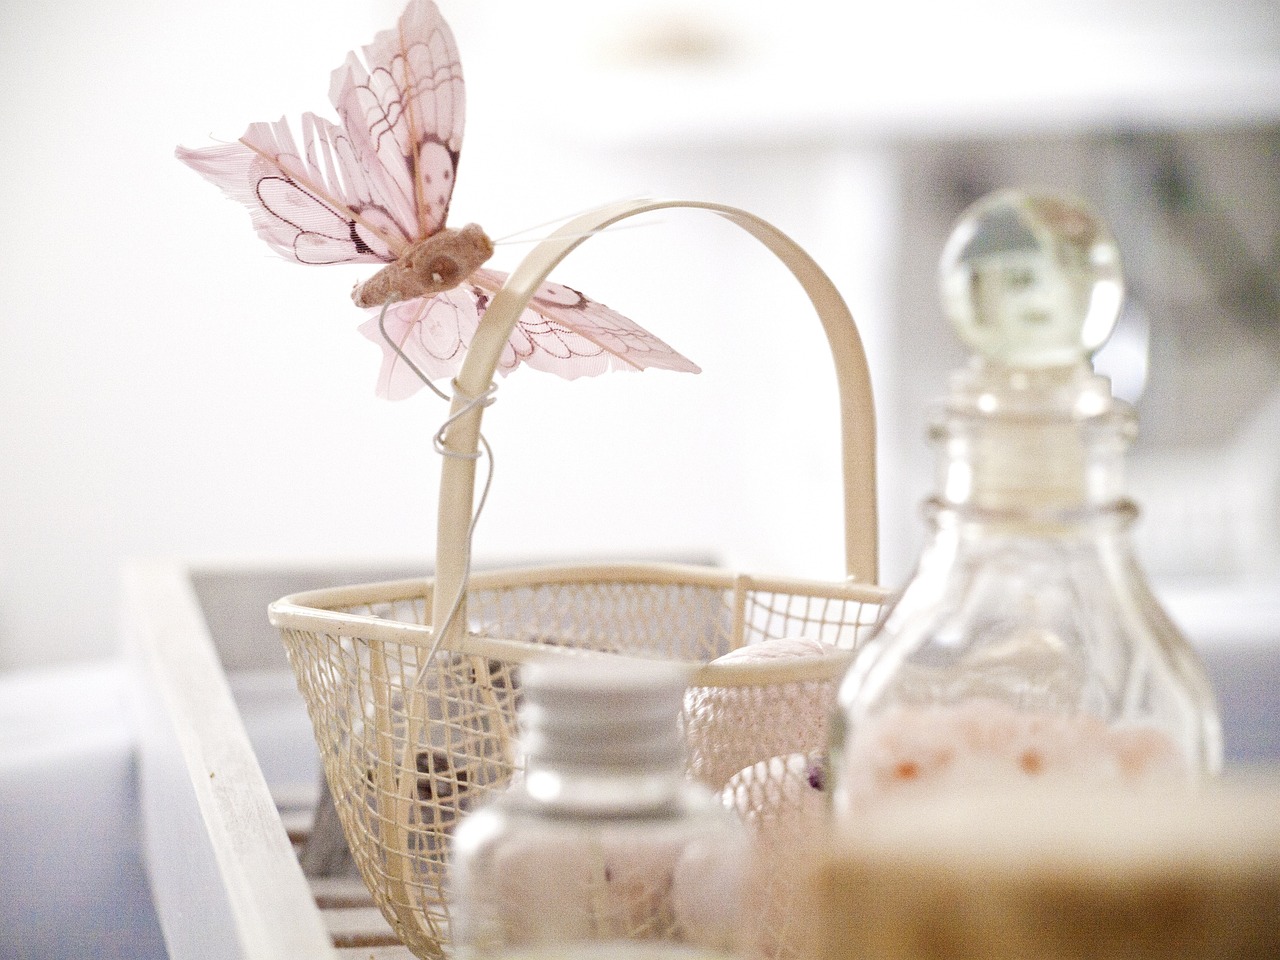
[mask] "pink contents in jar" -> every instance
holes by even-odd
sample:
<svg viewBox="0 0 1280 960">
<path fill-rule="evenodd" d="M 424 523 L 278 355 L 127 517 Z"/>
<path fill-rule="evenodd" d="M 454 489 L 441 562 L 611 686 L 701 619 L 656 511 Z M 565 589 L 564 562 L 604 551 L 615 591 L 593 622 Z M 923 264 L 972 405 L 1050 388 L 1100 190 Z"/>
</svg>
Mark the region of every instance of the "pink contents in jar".
<svg viewBox="0 0 1280 960">
<path fill-rule="evenodd" d="M 901 793 L 981 786 L 986 783 L 1062 779 L 1093 783 L 1116 783 L 1137 787 L 1174 778 L 1185 780 L 1191 772 L 1171 736 L 1150 727 L 1112 727 L 1095 716 L 1019 710 L 990 699 L 977 699 L 959 704 L 893 708 L 864 724 L 849 738 L 840 761 L 845 797 L 852 806 L 874 803 L 877 799 Z"/>
</svg>

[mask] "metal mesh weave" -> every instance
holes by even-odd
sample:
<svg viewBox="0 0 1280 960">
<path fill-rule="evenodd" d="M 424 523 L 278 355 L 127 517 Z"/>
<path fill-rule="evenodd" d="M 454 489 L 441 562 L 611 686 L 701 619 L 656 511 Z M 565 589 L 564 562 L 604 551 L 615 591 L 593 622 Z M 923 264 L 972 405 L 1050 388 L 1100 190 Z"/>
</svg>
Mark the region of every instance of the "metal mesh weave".
<svg viewBox="0 0 1280 960">
<path fill-rule="evenodd" d="M 535 656 L 583 650 L 705 664 L 738 647 L 771 638 L 808 637 L 850 652 L 865 638 L 885 598 L 879 589 L 849 584 L 748 578 L 704 569 L 635 566 L 473 575 L 466 602 L 467 636 L 458 650 L 441 650 L 429 663 L 431 582 L 421 581 L 351 587 L 284 600 L 272 608 L 311 717 L 328 781 L 354 858 L 377 903 L 405 944 L 420 957 L 439 957 L 449 946 L 447 879 L 450 829 L 466 811 L 509 783 L 518 768 L 516 714 L 519 664 Z M 721 680 L 704 670 L 687 697 L 686 728 L 691 774 L 719 792 L 744 768 L 786 770 L 770 758 L 821 753 L 827 745 L 826 723 L 847 657 L 825 657 L 788 672 L 740 663 Z M 774 956 L 787 953 L 785 896 L 766 862 L 758 894 L 773 904 L 750 939 Z M 766 794 L 793 798 L 762 818 L 772 824 L 791 807 L 798 823 L 806 815 L 805 798 L 793 791 Z M 764 843 L 762 857 L 780 856 L 777 843 Z M 653 920 L 641 909 L 637 924 Z"/>
</svg>

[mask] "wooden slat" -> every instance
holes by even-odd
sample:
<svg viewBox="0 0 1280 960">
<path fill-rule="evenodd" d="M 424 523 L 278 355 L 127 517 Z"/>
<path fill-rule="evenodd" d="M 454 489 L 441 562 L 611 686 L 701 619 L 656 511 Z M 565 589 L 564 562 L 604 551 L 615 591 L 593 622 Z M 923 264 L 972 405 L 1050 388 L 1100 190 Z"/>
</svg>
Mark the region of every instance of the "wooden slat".
<svg viewBox="0 0 1280 960">
<path fill-rule="evenodd" d="M 400 941 L 377 907 L 348 907 L 323 910 L 322 914 L 335 946 L 340 947 L 383 946 L 399 945 Z"/>
<path fill-rule="evenodd" d="M 372 947 L 357 947 L 337 948 L 336 955 L 343 960 L 416 960 L 415 956 L 408 948 L 401 945 L 394 946 Z"/>
<path fill-rule="evenodd" d="M 296 847 L 304 843 L 311 830 L 313 815 L 310 809 L 286 808 L 278 809 L 278 815 L 290 841 Z"/>
<path fill-rule="evenodd" d="M 311 890 L 318 906 L 323 910 L 354 907 L 372 907 L 374 903 L 373 896 L 359 877 L 312 877 L 310 881 Z"/>
</svg>

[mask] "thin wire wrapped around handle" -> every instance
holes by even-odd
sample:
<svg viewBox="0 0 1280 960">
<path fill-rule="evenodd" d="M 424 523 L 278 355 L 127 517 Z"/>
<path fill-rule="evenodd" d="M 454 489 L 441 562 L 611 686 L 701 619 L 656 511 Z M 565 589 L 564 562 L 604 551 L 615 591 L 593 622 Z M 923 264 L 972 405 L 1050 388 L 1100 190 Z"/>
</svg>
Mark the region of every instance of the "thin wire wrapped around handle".
<svg viewBox="0 0 1280 960">
<path fill-rule="evenodd" d="M 487 307 L 455 382 L 450 416 L 457 416 L 445 438 L 445 447 L 455 455 L 443 458 L 438 519 L 436 567 L 432 625 L 444 625 L 465 582 L 475 484 L 475 460 L 483 408 L 476 404 L 463 415 L 464 408 L 491 386 L 501 354 L 528 302 L 553 269 L 588 236 L 631 216 L 672 208 L 705 209 L 728 219 L 759 240 L 789 268 L 810 298 L 823 325 L 836 368 L 839 394 L 843 463 L 846 572 L 853 581 L 875 585 L 878 575 L 878 545 L 874 407 L 865 352 L 851 312 L 829 277 L 801 247 L 771 224 L 741 209 L 712 202 L 640 199 L 610 204 L 578 216 L 537 245 L 518 266 Z M 438 638 L 446 649 L 456 645 L 466 617 L 460 611 L 448 626 L 448 636 Z"/>
</svg>

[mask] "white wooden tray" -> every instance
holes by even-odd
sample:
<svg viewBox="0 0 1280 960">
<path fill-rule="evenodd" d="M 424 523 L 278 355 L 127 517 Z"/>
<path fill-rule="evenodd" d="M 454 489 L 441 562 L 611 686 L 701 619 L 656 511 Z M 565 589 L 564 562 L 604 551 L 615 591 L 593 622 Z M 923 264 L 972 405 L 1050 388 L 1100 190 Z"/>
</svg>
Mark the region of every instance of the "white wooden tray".
<svg viewBox="0 0 1280 960">
<path fill-rule="evenodd" d="M 266 622 L 267 602 L 301 587 L 403 576 L 406 567 L 370 569 L 194 568 L 178 563 L 135 563 L 125 571 L 124 634 L 135 679 L 144 849 L 150 884 L 171 960 L 410 960 L 358 879 L 323 878 L 308 882 L 299 865 L 297 850 L 309 832 L 318 788 L 319 766 L 310 726 L 277 635 Z"/>
</svg>

